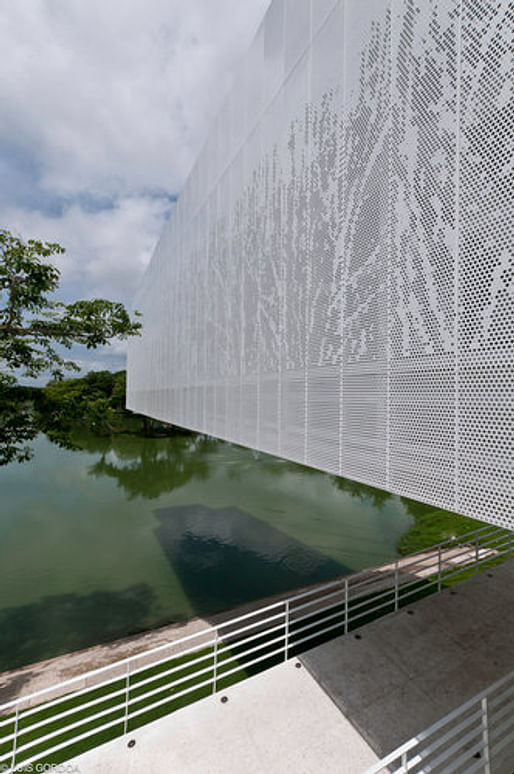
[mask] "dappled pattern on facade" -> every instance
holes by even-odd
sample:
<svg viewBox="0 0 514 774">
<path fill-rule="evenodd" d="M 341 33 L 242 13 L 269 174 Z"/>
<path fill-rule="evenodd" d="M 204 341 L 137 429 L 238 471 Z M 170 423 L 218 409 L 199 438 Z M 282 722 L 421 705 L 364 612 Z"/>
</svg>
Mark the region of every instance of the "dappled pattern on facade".
<svg viewBox="0 0 514 774">
<path fill-rule="evenodd" d="M 422 4 L 404 0 L 274 0 L 240 69 L 239 79 L 218 117 L 159 242 L 133 306 L 144 314 L 144 336 L 129 343 L 128 406 L 136 411 L 486 520 L 514 527 L 514 260 L 512 256 L 512 169 L 514 122 L 511 79 L 514 12 L 509 0 L 428 0 Z"/>
</svg>

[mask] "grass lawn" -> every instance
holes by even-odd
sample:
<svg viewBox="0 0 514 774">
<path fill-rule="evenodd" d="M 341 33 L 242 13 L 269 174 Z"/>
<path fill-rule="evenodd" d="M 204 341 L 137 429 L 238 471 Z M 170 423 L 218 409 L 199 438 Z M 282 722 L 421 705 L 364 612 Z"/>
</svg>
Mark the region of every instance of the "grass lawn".
<svg viewBox="0 0 514 774">
<path fill-rule="evenodd" d="M 406 555 L 420 551 L 445 541 L 491 525 L 484 522 L 441 509 L 435 509 L 419 504 L 413 504 L 413 509 L 409 509 L 415 520 L 414 524 L 399 540 L 397 544 L 398 552 L 402 555 Z"/>
</svg>

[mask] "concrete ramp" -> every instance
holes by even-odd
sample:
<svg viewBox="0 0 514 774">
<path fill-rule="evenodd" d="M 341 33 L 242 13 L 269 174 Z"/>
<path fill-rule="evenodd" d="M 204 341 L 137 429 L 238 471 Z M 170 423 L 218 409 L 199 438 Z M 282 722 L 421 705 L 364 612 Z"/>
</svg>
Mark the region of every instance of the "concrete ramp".
<svg viewBox="0 0 514 774">
<path fill-rule="evenodd" d="M 385 755 L 514 669 L 514 607 L 513 603 L 514 562 L 510 561 L 442 593 L 419 601 L 395 614 L 372 623 L 351 634 L 335 639 L 304 654 L 300 659 L 313 676 L 380 757 Z"/>
</svg>

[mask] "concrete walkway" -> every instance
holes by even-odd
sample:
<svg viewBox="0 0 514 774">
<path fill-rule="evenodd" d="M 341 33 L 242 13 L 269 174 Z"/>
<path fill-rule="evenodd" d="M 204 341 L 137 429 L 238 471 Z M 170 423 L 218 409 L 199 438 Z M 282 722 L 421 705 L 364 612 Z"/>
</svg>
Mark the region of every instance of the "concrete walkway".
<svg viewBox="0 0 514 774">
<path fill-rule="evenodd" d="M 368 766 L 507 673 L 514 667 L 514 606 L 512 602 L 514 583 L 514 564 L 513 560 L 439 595 L 430 596 L 393 615 L 364 626 L 360 630 L 313 649 L 297 660 L 283 664 L 214 696 L 190 706 L 137 731 L 122 740 L 111 742 L 72 760 L 78 774 L 138 774 L 146 770 L 156 774 L 247 774 L 301 772 L 305 774 L 361 774 Z M 135 739 L 136 745 L 128 749 L 128 739 Z"/>
<path fill-rule="evenodd" d="M 347 636 L 335 639 L 306 653 L 302 658 L 303 663 L 345 715 L 381 757 L 385 755 L 514 669 L 514 560 L 506 563 L 437 595 L 430 596 L 393 615 L 376 621 Z"/>
<path fill-rule="evenodd" d="M 377 757 L 306 670 L 294 659 L 236 685 L 219 694 L 178 711 L 171 717 L 164 718 L 134 732 L 124 739 L 114 741 L 82 755 L 70 762 L 77 774 L 196 774 L 283 774 L 291 772 L 298 774 L 358 774 L 377 761 Z M 128 749 L 129 740 L 135 740 L 135 745 Z"/>
</svg>

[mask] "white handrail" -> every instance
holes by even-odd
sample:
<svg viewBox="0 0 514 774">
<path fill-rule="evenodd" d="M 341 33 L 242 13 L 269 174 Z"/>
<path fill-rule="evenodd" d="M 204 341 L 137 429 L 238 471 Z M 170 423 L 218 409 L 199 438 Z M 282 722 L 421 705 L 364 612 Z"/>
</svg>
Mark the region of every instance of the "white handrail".
<svg viewBox="0 0 514 774">
<path fill-rule="evenodd" d="M 303 644 L 338 629 L 341 635 L 360 625 L 358 619 L 382 612 L 387 614 L 405 603 L 406 598 L 419 591 L 419 586 L 428 589 L 457 574 L 467 567 L 480 566 L 491 559 L 511 553 L 512 541 L 503 539 L 505 531 L 495 527 L 484 527 L 456 539 L 449 540 L 373 570 L 366 570 L 307 590 L 173 641 L 134 655 L 0 705 L 0 714 L 15 710 L 17 715 L 0 720 L 0 747 L 12 742 L 12 749 L 0 755 L 0 763 L 12 757 L 11 772 L 117 724 L 127 733 L 132 718 L 151 713 L 157 709 L 212 685 L 213 693 L 224 679 L 262 662 L 278 658 L 287 660 Z M 91 729 L 47 750 L 43 749 L 45 742 L 114 712 L 121 713 L 120 719 Z M 407 754 L 424 740 L 421 734 L 386 759 L 390 763 Z M 112 706 L 77 719 L 76 715 L 103 703 L 120 699 Z M 64 719 L 58 730 L 45 734 L 44 727 Z M 162 666 L 162 670 L 146 676 L 145 672 Z M 44 698 L 57 692 L 59 696 L 44 702 Z M 28 759 L 23 759 L 23 752 L 33 750 Z M 1 737 L 1 728 L 6 728 L 9 732 Z M 109 676 L 96 684 L 95 679 Z M 35 700 L 45 703 L 33 706 Z M 34 736 L 39 728 L 42 736 Z M 75 706 L 66 706 L 72 699 Z M 434 750 L 431 743 L 425 750 Z M 72 690 L 78 684 L 85 687 Z"/>
<path fill-rule="evenodd" d="M 499 703 L 494 700 L 502 690 L 502 699 L 509 698 L 514 686 L 514 670 L 509 673 L 449 713 L 416 736 L 410 739 L 382 758 L 366 770 L 363 774 L 378 774 L 389 769 L 392 764 L 401 760 L 404 762 L 398 771 L 408 772 L 417 767 L 423 765 L 422 771 L 428 772 L 444 763 L 449 763 L 444 771 L 450 772 L 459 765 L 468 762 L 472 765 L 465 770 L 470 772 L 476 770 L 491 771 L 488 764 L 509 744 L 514 745 L 514 713 L 512 704 L 496 709 Z M 484 759 L 476 766 L 472 761 L 477 752 L 484 752 Z M 476 736 L 481 736 L 481 741 L 474 745 L 467 744 Z M 511 732 L 496 742 L 494 731 L 498 737 L 507 732 Z M 427 739 L 433 739 L 428 745 L 424 745 Z M 501 725 L 497 723 L 507 716 Z M 461 754 L 454 757 L 460 750 L 464 750 Z M 488 733 L 488 729 L 493 729 L 493 734 Z M 451 742 L 450 746 L 444 747 L 447 742 Z M 409 753 L 414 755 L 409 760 Z M 436 758 L 431 756 L 437 752 Z"/>
</svg>

